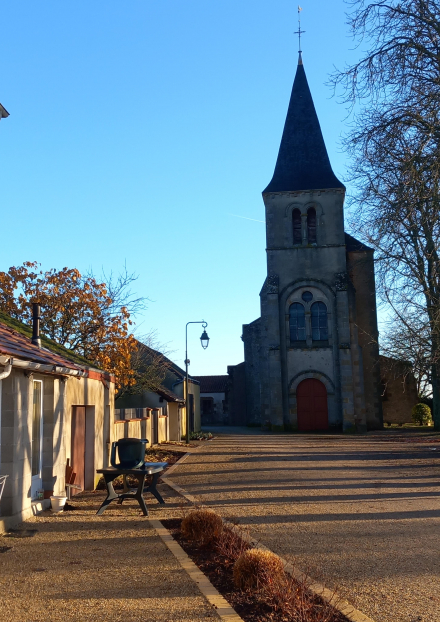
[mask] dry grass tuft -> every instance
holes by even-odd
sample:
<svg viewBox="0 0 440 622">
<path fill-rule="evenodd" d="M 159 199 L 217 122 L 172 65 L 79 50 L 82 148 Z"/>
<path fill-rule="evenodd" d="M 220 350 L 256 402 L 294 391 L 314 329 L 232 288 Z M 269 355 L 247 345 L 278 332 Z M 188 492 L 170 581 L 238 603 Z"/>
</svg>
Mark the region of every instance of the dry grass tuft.
<svg viewBox="0 0 440 622">
<path fill-rule="evenodd" d="M 243 590 L 252 589 L 259 589 L 263 586 L 276 580 L 279 581 L 284 575 L 283 563 L 278 556 L 271 552 L 258 549 L 250 549 L 241 554 L 234 565 L 233 572 L 234 583 L 238 588 Z"/>
<path fill-rule="evenodd" d="M 262 600 L 276 611 L 280 612 L 293 622 L 347 622 L 347 618 L 338 612 L 334 607 L 340 599 L 335 591 L 329 602 L 315 595 L 310 591 L 307 580 L 299 581 L 285 572 L 283 575 L 276 577 L 273 581 L 265 582 L 260 589 L 260 595 Z"/>
<path fill-rule="evenodd" d="M 251 548 L 251 547 L 242 536 L 242 532 L 237 527 L 231 528 L 228 526 L 224 526 L 215 543 L 216 550 L 224 557 L 232 562 L 234 562 L 247 550 Z"/>
<path fill-rule="evenodd" d="M 183 518 L 181 525 L 181 531 L 184 538 L 202 545 L 208 545 L 214 540 L 218 539 L 223 529 L 223 522 L 220 516 L 211 510 L 200 509 L 196 509 Z"/>
</svg>

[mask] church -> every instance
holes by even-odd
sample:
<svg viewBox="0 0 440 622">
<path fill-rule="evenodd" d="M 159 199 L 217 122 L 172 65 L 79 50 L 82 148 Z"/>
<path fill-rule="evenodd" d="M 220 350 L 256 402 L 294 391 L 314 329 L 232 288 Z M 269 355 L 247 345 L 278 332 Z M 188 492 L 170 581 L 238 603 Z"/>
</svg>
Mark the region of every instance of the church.
<svg viewBox="0 0 440 622">
<path fill-rule="evenodd" d="M 343 231 L 345 189 L 332 170 L 300 54 L 274 174 L 263 194 L 266 216 L 267 276 L 260 293 L 261 317 L 243 327 L 245 361 L 246 417 L 248 425 L 261 425 L 274 431 L 303 431 L 326 430 L 361 431 L 383 428 L 373 250 Z"/>
</svg>

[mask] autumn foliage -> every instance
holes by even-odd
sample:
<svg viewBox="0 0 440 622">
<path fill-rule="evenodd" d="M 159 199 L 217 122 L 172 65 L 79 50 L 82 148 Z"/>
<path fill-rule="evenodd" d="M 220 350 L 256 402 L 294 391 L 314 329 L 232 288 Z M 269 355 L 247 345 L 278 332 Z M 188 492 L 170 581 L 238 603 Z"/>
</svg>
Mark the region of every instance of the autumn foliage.
<svg viewBox="0 0 440 622">
<path fill-rule="evenodd" d="M 26 324 L 32 324 L 32 302 L 39 302 L 42 308 L 41 331 L 44 335 L 87 359 L 93 365 L 116 375 L 118 387 L 134 385 L 135 372 L 132 367 L 132 357 L 137 348 L 137 342 L 131 331 L 130 309 L 121 302 L 127 281 L 119 280 L 116 286 L 100 282 L 91 274 L 84 276 L 76 269 L 64 268 L 58 271 L 54 269 L 43 272 L 37 262 L 25 262 L 22 266 L 12 267 L 6 272 L 0 272 L 0 310 L 21 321 Z"/>
</svg>

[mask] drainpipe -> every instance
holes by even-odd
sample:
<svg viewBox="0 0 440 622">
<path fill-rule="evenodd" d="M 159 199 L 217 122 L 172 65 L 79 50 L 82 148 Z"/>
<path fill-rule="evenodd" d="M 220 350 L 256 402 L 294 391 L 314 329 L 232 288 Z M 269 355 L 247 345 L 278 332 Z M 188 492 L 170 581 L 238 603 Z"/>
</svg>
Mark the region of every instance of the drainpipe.
<svg viewBox="0 0 440 622">
<path fill-rule="evenodd" d="M 40 303 L 32 303 L 33 315 L 33 327 L 32 344 L 40 348 L 41 348 L 40 327 Z"/>
<path fill-rule="evenodd" d="M 11 357 L 10 361 L 6 366 L 5 370 L 1 373 L 0 374 L 0 381 L 8 377 L 10 374 L 12 370 L 12 363 L 13 359 Z"/>
<path fill-rule="evenodd" d="M 87 371 L 80 369 L 75 369 L 48 364 L 42 364 L 30 361 L 25 361 L 18 359 L 12 359 L 11 357 L 10 362 L 11 366 L 36 372 L 56 374 L 57 375 L 80 377 L 87 377 L 88 375 Z M 0 364 L 5 365 L 8 360 L 6 357 L 0 355 Z"/>
</svg>

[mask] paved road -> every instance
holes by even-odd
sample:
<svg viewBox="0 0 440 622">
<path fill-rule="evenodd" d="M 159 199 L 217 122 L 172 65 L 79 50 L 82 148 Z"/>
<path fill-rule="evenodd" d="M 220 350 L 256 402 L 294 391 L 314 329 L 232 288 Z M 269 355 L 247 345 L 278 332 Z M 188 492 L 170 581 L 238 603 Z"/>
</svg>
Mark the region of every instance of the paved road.
<svg viewBox="0 0 440 622">
<path fill-rule="evenodd" d="M 172 474 L 173 481 L 224 516 L 236 518 L 272 550 L 288 558 L 317 579 L 325 579 L 330 586 L 337 587 L 356 606 L 378 622 L 440 622 L 440 443 L 432 437 L 414 437 L 409 434 L 393 435 L 382 433 L 363 436 L 273 435 L 247 429 L 222 429 L 223 434 L 203 445 Z"/>
<path fill-rule="evenodd" d="M 71 502 L 76 510 L 55 515 L 48 511 L 21 524 L 21 529 L 37 530 L 33 537 L 21 538 L 0 537 L 0 622 L 18 621 L 25 622 L 210 622 L 220 619 L 192 581 L 160 539 L 146 517 L 141 516 L 137 501 L 127 500 L 122 507 L 113 503 L 102 516 L 97 517 L 96 512 L 105 496 L 102 492 L 76 496 Z M 181 497 L 163 485 L 162 492 L 167 502 L 167 506 L 160 506 L 149 496 L 147 501 L 152 519 L 159 515 L 179 515 L 183 503 Z"/>
</svg>

